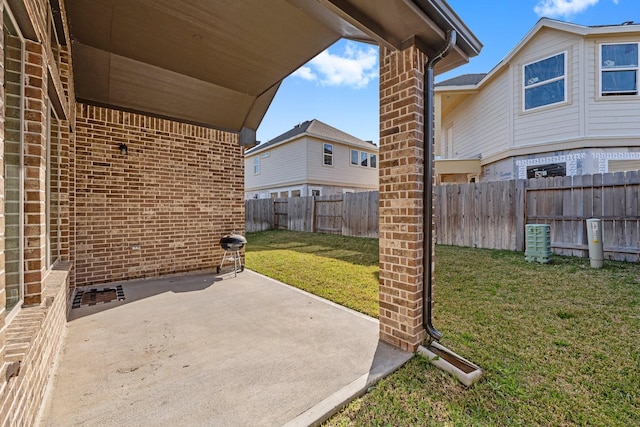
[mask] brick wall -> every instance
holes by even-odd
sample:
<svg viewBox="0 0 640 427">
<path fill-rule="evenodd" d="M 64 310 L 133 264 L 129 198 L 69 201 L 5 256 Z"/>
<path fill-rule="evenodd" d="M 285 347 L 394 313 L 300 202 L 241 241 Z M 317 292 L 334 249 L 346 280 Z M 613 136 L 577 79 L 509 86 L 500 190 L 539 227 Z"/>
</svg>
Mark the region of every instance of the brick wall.
<svg viewBox="0 0 640 427">
<path fill-rule="evenodd" d="M 423 267 L 423 171 L 424 167 L 423 120 L 423 68 L 427 57 L 414 46 L 401 51 L 393 51 L 380 47 L 380 159 L 379 164 L 380 186 L 379 250 L 380 254 L 380 339 L 410 351 L 415 351 L 427 335 L 422 325 Z"/>
<path fill-rule="evenodd" d="M 219 264 L 222 254 L 218 239 L 232 231 L 244 232 L 243 172 L 243 155 L 235 134 L 104 108 L 78 104 L 76 111 L 75 183 L 75 285 L 79 286 L 212 268 Z M 120 154 L 118 147 L 122 142 L 128 146 L 128 155 Z"/>
<path fill-rule="evenodd" d="M 64 63 L 53 58 L 47 16 L 50 12 L 48 0 L 27 0 L 11 4 L 17 8 L 14 12 L 29 21 L 21 20 L 23 33 L 31 28 L 36 35 L 35 40 L 24 40 L 24 74 L 20 62 L 21 54 L 19 38 L 8 34 L 1 44 L 5 52 L 0 51 L 3 66 L 0 115 L 1 119 L 0 150 L 2 154 L 0 195 L 2 208 L 0 223 L 1 253 L 0 292 L 3 309 L 7 295 L 5 283 L 18 283 L 12 275 L 19 276 L 20 254 L 22 248 L 24 272 L 24 304 L 7 323 L 4 308 L 0 313 L 0 426 L 30 426 L 35 424 L 54 360 L 61 346 L 69 298 L 70 262 L 60 262 L 52 268 L 47 263 L 46 245 L 47 215 L 47 137 L 49 101 L 62 105 L 64 118 L 52 161 L 58 165 L 55 186 L 51 188 L 52 198 L 60 203 L 59 226 L 63 229 L 59 241 L 62 258 L 67 260 L 70 242 L 69 227 L 69 193 L 72 188 L 69 181 L 73 173 L 70 158 L 70 149 L 73 135 L 69 130 L 73 125 L 73 116 L 69 114 L 69 106 L 74 104 L 73 98 L 57 99 L 48 90 L 51 84 L 61 89 L 69 80 L 70 68 L 59 70 L 57 63 Z M 18 230 L 22 225 L 25 238 L 20 242 Z M 24 183 L 22 190 L 19 183 L 22 178 Z M 64 98 L 64 90 L 57 92 Z M 12 273 L 7 275 L 8 264 Z M 21 80 L 24 86 L 23 93 L 20 86 Z M 19 29 L 8 27 L 15 32 Z"/>
<path fill-rule="evenodd" d="M 20 361 L 20 374 L 6 381 L 4 376 L 0 378 L 4 386 L 0 395 L 0 425 L 6 427 L 35 425 L 44 396 L 54 360 L 62 345 L 62 334 L 65 326 L 69 295 L 69 273 L 70 265 L 63 263 L 49 273 L 43 295 L 43 304 L 24 309 L 13 319 L 6 332 L 6 361 L 10 363 Z"/>
</svg>

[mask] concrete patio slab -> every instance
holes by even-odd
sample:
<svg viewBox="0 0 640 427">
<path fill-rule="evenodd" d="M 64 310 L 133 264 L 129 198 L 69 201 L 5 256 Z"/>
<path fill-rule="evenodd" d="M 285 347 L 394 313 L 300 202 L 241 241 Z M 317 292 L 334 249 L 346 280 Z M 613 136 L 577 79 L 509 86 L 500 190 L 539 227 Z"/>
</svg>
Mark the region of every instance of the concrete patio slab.
<svg viewBox="0 0 640 427">
<path fill-rule="evenodd" d="M 404 364 L 412 355 L 378 341 L 378 321 L 253 272 L 247 270 L 237 275 L 194 274 L 122 283 L 126 300 L 72 309 L 65 333 L 66 337 L 40 418 L 41 426 L 120 426 L 125 425 L 188 426 L 300 426 L 318 424 L 337 407 L 366 390 L 372 383 Z"/>
</svg>

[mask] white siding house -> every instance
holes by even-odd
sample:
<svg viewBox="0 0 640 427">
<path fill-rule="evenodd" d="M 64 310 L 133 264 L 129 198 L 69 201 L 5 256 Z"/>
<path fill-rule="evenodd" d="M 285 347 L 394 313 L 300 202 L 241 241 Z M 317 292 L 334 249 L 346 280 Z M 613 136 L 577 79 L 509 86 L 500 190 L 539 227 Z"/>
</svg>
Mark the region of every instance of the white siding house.
<svg viewBox="0 0 640 427">
<path fill-rule="evenodd" d="M 252 148 L 245 153 L 245 199 L 258 198 L 269 198 L 341 194 L 345 192 L 370 191 L 378 191 L 378 147 L 370 142 L 359 139 L 317 120 L 310 120 L 297 125 L 292 129 L 265 143 Z"/>
<path fill-rule="evenodd" d="M 496 180 L 544 176 L 591 174 L 640 169 L 640 71 L 639 66 L 640 24 L 626 23 L 620 25 L 588 27 L 543 18 L 489 74 L 464 75 L 436 84 L 436 170 L 439 182 L 466 182 L 470 180 Z"/>
</svg>

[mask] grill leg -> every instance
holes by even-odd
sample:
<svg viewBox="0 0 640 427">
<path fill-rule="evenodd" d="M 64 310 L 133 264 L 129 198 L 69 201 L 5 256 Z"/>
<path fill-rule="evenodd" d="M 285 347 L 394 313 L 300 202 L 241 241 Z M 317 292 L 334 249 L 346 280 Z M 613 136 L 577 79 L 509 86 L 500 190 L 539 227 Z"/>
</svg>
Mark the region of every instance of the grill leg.
<svg viewBox="0 0 640 427">
<path fill-rule="evenodd" d="M 238 251 L 234 251 L 233 255 L 234 259 L 234 277 L 237 277 L 238 265 L 237 267 L 238 259 Z"/>
<path fill-rule="evenodd" d="M 221 270 L 227 256 L 227 251 L 225 250 L 220 264 L 217 268 L 217 274 L 219 274 Z"/>
<path fill-rule="evenodd" d="M 221 271 L 225 261 L 231 261 L 233 258 L 234 268 L 234 272 L 236 278 L 238 270 L 243 271 L 244 267 L 242 263 L 242 258 L 239 253 L 239 251 L 231 251 L 225 250 L 220 265 L 216 268 L 218 275 Z M 230 251 L 233 257 L 232 259 L 231 256 L 227 256 Z"/>
</svg>

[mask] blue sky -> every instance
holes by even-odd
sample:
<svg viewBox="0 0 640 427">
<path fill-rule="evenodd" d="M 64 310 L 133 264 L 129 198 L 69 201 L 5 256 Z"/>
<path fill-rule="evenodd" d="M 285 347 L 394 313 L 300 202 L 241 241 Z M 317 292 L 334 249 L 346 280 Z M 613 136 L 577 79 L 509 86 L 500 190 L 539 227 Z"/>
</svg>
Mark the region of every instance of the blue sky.
<svg viewBox="0 0 640 427">
<path fill-rule="evenodd" d="M 277 94 L 257 131 L 257 139 L 266 142 L 306 120 L 317 119 L 364 140 L 370 140 L 377 144 L 379 139 L 378 50 L 376 46 L 341 40 L 284 80 Z M 640 0 L 448 0 L 449 4 L 484 45 L 480 55 L 471 59 L 470 63 L 435 78 L 439 81 L 462 74 L 488 72 L 521 40 L 540 18 L 544 16 L 582 25 L 596 25 L 619 24 L 626 21 L 640 22 Z"/>
</svg>

